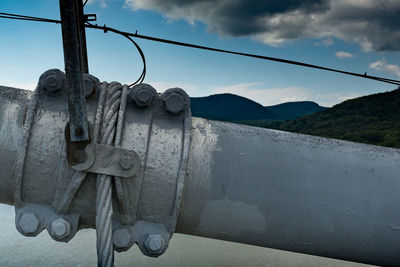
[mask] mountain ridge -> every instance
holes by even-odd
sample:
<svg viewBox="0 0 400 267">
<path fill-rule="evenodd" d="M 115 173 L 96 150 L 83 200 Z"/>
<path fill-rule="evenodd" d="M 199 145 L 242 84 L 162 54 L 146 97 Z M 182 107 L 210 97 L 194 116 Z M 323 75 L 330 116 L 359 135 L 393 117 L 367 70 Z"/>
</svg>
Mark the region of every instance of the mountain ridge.
<svg viewBox="0 0 400 267">
<path fill-rule="evenodd" d="M 295 119 L 301 116 L 309 114 L 326 109 L 325 107 L 321 107 L 317 103 L 310 101 L 288 102 L 270 106 L 264 106 L 254 101 L 238 95 L 226 93 L 227 94 L 216 94 L 205 97 L 192 97 L 191 102 L 192 116 L 201 117 L 209 119 L 244 123 L 252 121 L 257 124 L 267 123 L 271 121 Z"/>
<path fill-rule="evenodd" d="M 347 100 L 330 108 L 320 112 L 297 118 L 297 119 L 284 122 L 273 122 L 266 127 L 282 130 L 345 140 L 397 148 L 400 148 L 400 88 L 395 90 L 386 92 L 369 95 Z"/>
</svg>

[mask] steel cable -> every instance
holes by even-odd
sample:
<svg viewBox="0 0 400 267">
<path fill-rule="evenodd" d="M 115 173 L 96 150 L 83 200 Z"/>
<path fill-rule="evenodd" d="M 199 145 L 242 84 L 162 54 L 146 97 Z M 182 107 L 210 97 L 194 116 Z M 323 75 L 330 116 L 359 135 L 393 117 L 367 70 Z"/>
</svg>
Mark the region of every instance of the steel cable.
<svg viewBox="0 0 400 267">
<path fill-rule="evenodd" d="M 112 176 L 98 174 L 97 179 L 96 212 L 96 228 L 97 244 L 98 266 L 105 267 L 113 266 L 114 260 L 112 237 L 112 217 L 113 213 L 112 200 Z M 121 106 L 122 86 L 117 83 L 112 83 L 102 88 L 103 89 L 100 96 L 95 125 L 95 140 L 104 145 L 113 145 L 117 129 L 121 127 L 117 125 L 122 121 L 118 119 L 120 104 Z"/>
</svg>

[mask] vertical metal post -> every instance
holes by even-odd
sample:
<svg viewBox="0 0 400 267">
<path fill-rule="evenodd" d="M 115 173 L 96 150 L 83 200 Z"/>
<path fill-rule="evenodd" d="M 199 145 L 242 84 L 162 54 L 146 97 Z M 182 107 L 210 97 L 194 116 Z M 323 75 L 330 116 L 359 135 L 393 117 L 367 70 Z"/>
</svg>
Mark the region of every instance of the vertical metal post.
<svg viewBox="0 0 400 267">
<path fill-rule="evenodd" d="M 69 121 L 71 141 L 84 141 L 89 140 L 85 98 L 83 92 L 82 65 L 82 50 L 80 29 L 79 14 L 78 7 L 83 5 L 77 3 L 81 0 L 60 0 L 60 8 L 63 42 L 65 66 L 66 80 L 66 86 L 68 97 Z"/>
<path fill-rule="evenodd" d="M 87 51 L 86 41 L 85 26 L 84 27 L 85 20 L 83 8 L 83 4 L 81 0 L 77 0 L 78 16 L 78 26 L 80 36 L 79 41 L 80 49 L 81 65 L 81 69 L 82 73 L 89 73 Z"/>
</svg>

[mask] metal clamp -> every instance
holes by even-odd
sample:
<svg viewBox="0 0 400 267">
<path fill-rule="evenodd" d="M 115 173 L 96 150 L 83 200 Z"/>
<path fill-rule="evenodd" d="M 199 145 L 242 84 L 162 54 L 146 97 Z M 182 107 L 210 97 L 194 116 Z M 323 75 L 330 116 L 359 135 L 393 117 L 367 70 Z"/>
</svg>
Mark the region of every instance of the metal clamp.
<svg viewBox="0 0 400 267">
<path fill-rule="evenodd" d="M 58 70 L 48 70 L 40 77 L 38 85 L 31 98 L 24 122 L 24 128 L 17 155 L 18 160 L 15 165 L 14 175 L 15 183 L 14 202 L 16 209 L 16 227 L 23 235 L 34 236 L 46 229 L 55 240 L 65 242 L 71 239 L 81 226 L 95 227 L 97 211 L 93 207 L 97 200 L 97 196 L 107 195 L 97 193 L 97 182 L 102 181 L 94 173 L 108 176 L 108 185 L 112 185 L 112 194 L 105 200 L 110 201 L 113 212 L 112 226 L 108 232 L 116 251 L 128 250 L 133 244 L 137 244 L 145 255 L 156 257 L 164 253 L 176 226 L 177 222 L 188 158 L 191 125 L 190 98 L 182 89 L 172 88 L 159 95 L 149 84 L 140 84 L 130 88 L 117 83 L 100 83 L 98 79 L 88 74 L 84 75 L 84 85 L 87 108 L 87 119 L 90 141 L 73 142 L 66 135 L 70 134 L 69 127 L 65 129 L 68 119 L 68 109 L 64 73 Z M 115 137 L 110 135 L 111 144 L 101 142 L 102 136 L 99 125 L 107 125 L 106 131 L 114 120 L 118 120 Z M 118 97 L 121 103 L 114 102 Z"/>
<path fill-rule="evenodd" d="M 140 171 L 140 159 L 138 155 L 135 151 L 122 148 L 98 144 L 87 144 L 84 149 L 76 148 L 75 143 L 67 141 L 67 158 L 69 163 L 72 168 L 78 171 L 83 171 L 114 176 L 127 178 L 135 176 Z"/>
</svg>

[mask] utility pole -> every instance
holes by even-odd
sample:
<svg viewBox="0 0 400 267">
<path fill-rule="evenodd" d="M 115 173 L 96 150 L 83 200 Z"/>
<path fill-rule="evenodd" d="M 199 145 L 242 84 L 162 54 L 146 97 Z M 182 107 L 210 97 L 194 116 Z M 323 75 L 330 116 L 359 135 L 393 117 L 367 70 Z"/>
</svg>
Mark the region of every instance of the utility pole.
<svg viewBox="0 0 400 267">
<path fill-rule="evenodd" d="M 68 96 L 69 120 L 69 124 L 71 140 L 73 142 L 89 140 L 88 128 L 86 110 L 86 104 L 83 89 L 83 81 L 82 72 L 87 73 L 88 71 L 86 44 L 84 26 L 83 6 L 81 0 L 60 0 L 60 9 L 62 29 L 66 82 L 66 88 Z"/>
<path fill-rule="evenodd" d="M 81 0 L 60 0 L 60 8 L 65 66 L 66 87 L 69 115 L 69 122 L 66 131 L 69 131 L 69 138 L 66 139 L 67 146 L 77 145 L 81 147 L 75 153 L 79 152 L 80 156 L 74 155 L 83 161 L 87 156 L 84 148 L 91 142 L 96 143 L 95 137 L 90 138 L 88 128 L 88 124 L 86 106 L 86 102 L 84 90 L 83 73 L 88 73 L 88 67 L 86 43 L 85 30 L 85 18 L 83 10 L 83 5 Z M 112 176 L 98 175 L 97 182 L 96 223 L 98 266 L 103 267 L 110 267 L 114 266 L 114 260 L 112 236 L 112 225 L 111 218 L 113 214 L 111 199 L 112 192 L 111 185 Z M 67 154 L 74 154 L 69 152 L 67 148 Z M 111 140 L 106 144 L 111 144 Z"/>
</svg>

